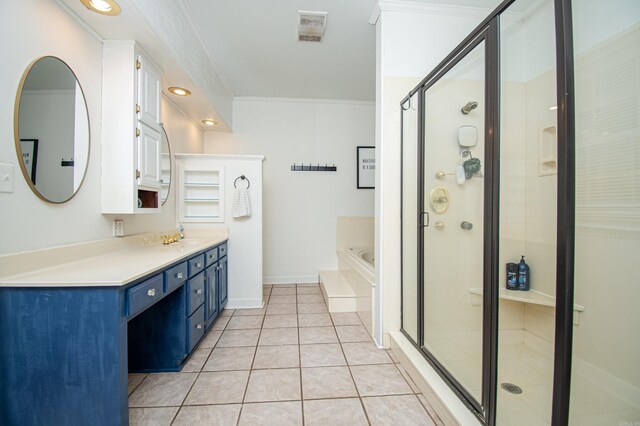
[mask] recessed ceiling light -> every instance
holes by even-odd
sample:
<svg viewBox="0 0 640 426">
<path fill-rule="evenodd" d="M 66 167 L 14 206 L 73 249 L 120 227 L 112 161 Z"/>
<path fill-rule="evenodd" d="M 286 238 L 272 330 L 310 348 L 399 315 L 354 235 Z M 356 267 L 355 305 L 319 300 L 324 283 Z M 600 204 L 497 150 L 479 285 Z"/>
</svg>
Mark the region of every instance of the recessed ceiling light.
<svg viewBox="0 0 640 426">
<path fill-rule="evenodd" d="M 100 14 L 111 16 L 115 16 L 120 14 L 121 8 L 115 0 L 80 0 L 82 4 L 90 10 Z"/>
<path fill-rule="evenodd" d="M 218 124 L 217 122 L 211 119 L 206 119 L 201 121 L 203 122 L 203 123 L 210 126 L 214 126 Z"/>
<path fill-rule="evenodd" d="M 191 95 L 191 92 L 188 90 L 184 88 L 178 87 L 170 87 L 169 86 L 168 91 L 178 96 L 187 96 Z"/>
</svg>

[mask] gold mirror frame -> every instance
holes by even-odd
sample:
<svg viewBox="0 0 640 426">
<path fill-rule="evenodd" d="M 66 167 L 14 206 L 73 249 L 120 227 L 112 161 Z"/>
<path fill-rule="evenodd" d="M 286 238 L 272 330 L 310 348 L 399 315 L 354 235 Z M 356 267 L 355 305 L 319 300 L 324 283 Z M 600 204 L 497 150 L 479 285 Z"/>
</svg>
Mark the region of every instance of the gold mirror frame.
<svg viewBox="0 0 640 426">
<path fill-rule="evenodd" d="M 165 205 L 169 197 L 173 181 L 173 174 L 174 164 L 171 147 L 169 138 L 165 128 L 163 124 L 161 126 L 165 138 L 167 142 L 168 151 L 169 155 L 169 178 L 170 176 L 169 186 L 167 189 L 167 195 L 165 199 L 161 201 L 161 207 Z M 161 156 L 162 154 L 162 146 L 161 148 Z"/>
<path fill-rule="evenodd" d="M 91 150 L 91 125 L 87 102 L 84 90 L 77 76 L 69 64 L 58 57 L 51 55 L 46 55 L 37 58 L 28 65 L 20 81 L 17 92 L 14 107 L 14 134 L 15 148 L 18 160 L 23 177 L 34 194 L 43 201 L 54 204 L 63 204 L 71 200 L 81 189 L 85 179 L 89 165 Z M 84 102 L 88 130 L 87 153 L 84 173 L 80 182 L 77 188 L 69 198 L 61 201 L 54 201 L 50 200 L 40 193 L 32 181 L 22 159 L 22 149 L 20 145 L 19 124 L 20 107 L 23 89 L 27 78 L 30 72 L 37 62 L 46 58 L 53 58 L 63 63 L 68 69 L 74 77 L 82 94 Z"/>
</svg>

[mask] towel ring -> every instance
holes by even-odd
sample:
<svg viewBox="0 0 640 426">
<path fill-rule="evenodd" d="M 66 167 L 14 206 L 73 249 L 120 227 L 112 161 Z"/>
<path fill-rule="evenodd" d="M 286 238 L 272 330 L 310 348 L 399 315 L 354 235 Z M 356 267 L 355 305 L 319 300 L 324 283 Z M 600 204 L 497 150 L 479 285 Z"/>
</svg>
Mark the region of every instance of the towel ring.
<svg viewBox="0 0 640 426">
<path fill-rule="evenodd" d="M 234 188 L 237 188 L 237 181 L 240 180 L 246 180 L 247 182 L 247 188 L 245 189 L 249 189 L 250 187 L 250 182 L 248 178 L 244 175 L 240 175 L 242 176 L 237 177 L 234 182 Z"/>
</svg>

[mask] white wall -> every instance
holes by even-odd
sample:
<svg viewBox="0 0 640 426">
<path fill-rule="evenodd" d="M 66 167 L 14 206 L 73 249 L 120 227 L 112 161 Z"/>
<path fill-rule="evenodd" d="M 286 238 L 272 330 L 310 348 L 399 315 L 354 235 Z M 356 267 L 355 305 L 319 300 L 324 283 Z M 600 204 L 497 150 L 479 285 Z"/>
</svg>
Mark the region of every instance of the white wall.
<svg viewBox="0 0 640 426">
<path fill-rule="evenodd" d="M 14 100 L 13 95 L 3 96 L 0 101 L 0 162 L 14 165 L 15 188 L 13 193 L 0 193 L 0 218 L 2 237 L 0 241 L 0 254 L 11 253 L 84 241 L 108 238 L 112 235 L 112 217 L 101 215 L 100 210 L 100 159 L 102 43 L 54 2 L 46 0 L 25 0 L 17 2 L 0 2 L 0 39 L 5 40 L 0 46 L 0 56 L 12 59 L 4 61 L 0 71 L 0 90 L 6 94 L 15 94 L 24 71 L 35 58 L 45 55 L 54 55 L 65 61 L 75 73 L 85 93 L 89 114 L 91 141 L 89 165 L 84 183 L 75 197 L 67 203 L 60 205 L 50 204 L 42 201 L 34 195 L 22 177 L 14 144 L 13 118 Z M 172 144 L 179 144 L 181 152 L 201 152 L 203 135 L 196 125 L 165 101 L 163 117 Z M 168 207 L 162 214 L 124 217 L 126 234 L 160 230 L 175 226 L 175 208 Z M 170 200 L 167 206 L 174 205 Z M 25 28 L 30 28 L 26 35 Z"/>
<path fill-rule="evenodd" d="M 336 242 L 336 222 L 338 216 L 372 216 L 374 204 L 374 190 L 356 189 L 356 147 L 360 145 L 374 145 L 374 104 L 367 102 L 320 100 L 257 98 L 237 98 L 234 102 L 234 134 L 210 132 L 205 133 L 205 153 L 218 154 L 246 154 L 265 155 L 263 174 L 264 214 L 264 272 L 265 282 L 279 283 L 292 282 L 316 282 L 318 270 L 337 269 Z M 338 172 L 291 172 L 290 165 L 303 163 L 337 165 Z"/>
</svg>

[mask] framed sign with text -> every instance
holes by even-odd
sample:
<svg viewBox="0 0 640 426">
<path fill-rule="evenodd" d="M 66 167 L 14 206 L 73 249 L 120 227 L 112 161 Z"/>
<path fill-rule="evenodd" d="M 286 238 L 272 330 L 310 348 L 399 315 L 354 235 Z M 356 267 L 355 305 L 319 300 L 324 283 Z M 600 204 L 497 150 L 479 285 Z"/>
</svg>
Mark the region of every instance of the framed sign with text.
<svg viewBox="0 0 640 426">
<path fill-rule="evenodd" d="M 357 189 L 375 189 L 375 146 L 357 146 Z"/>
</svg>

